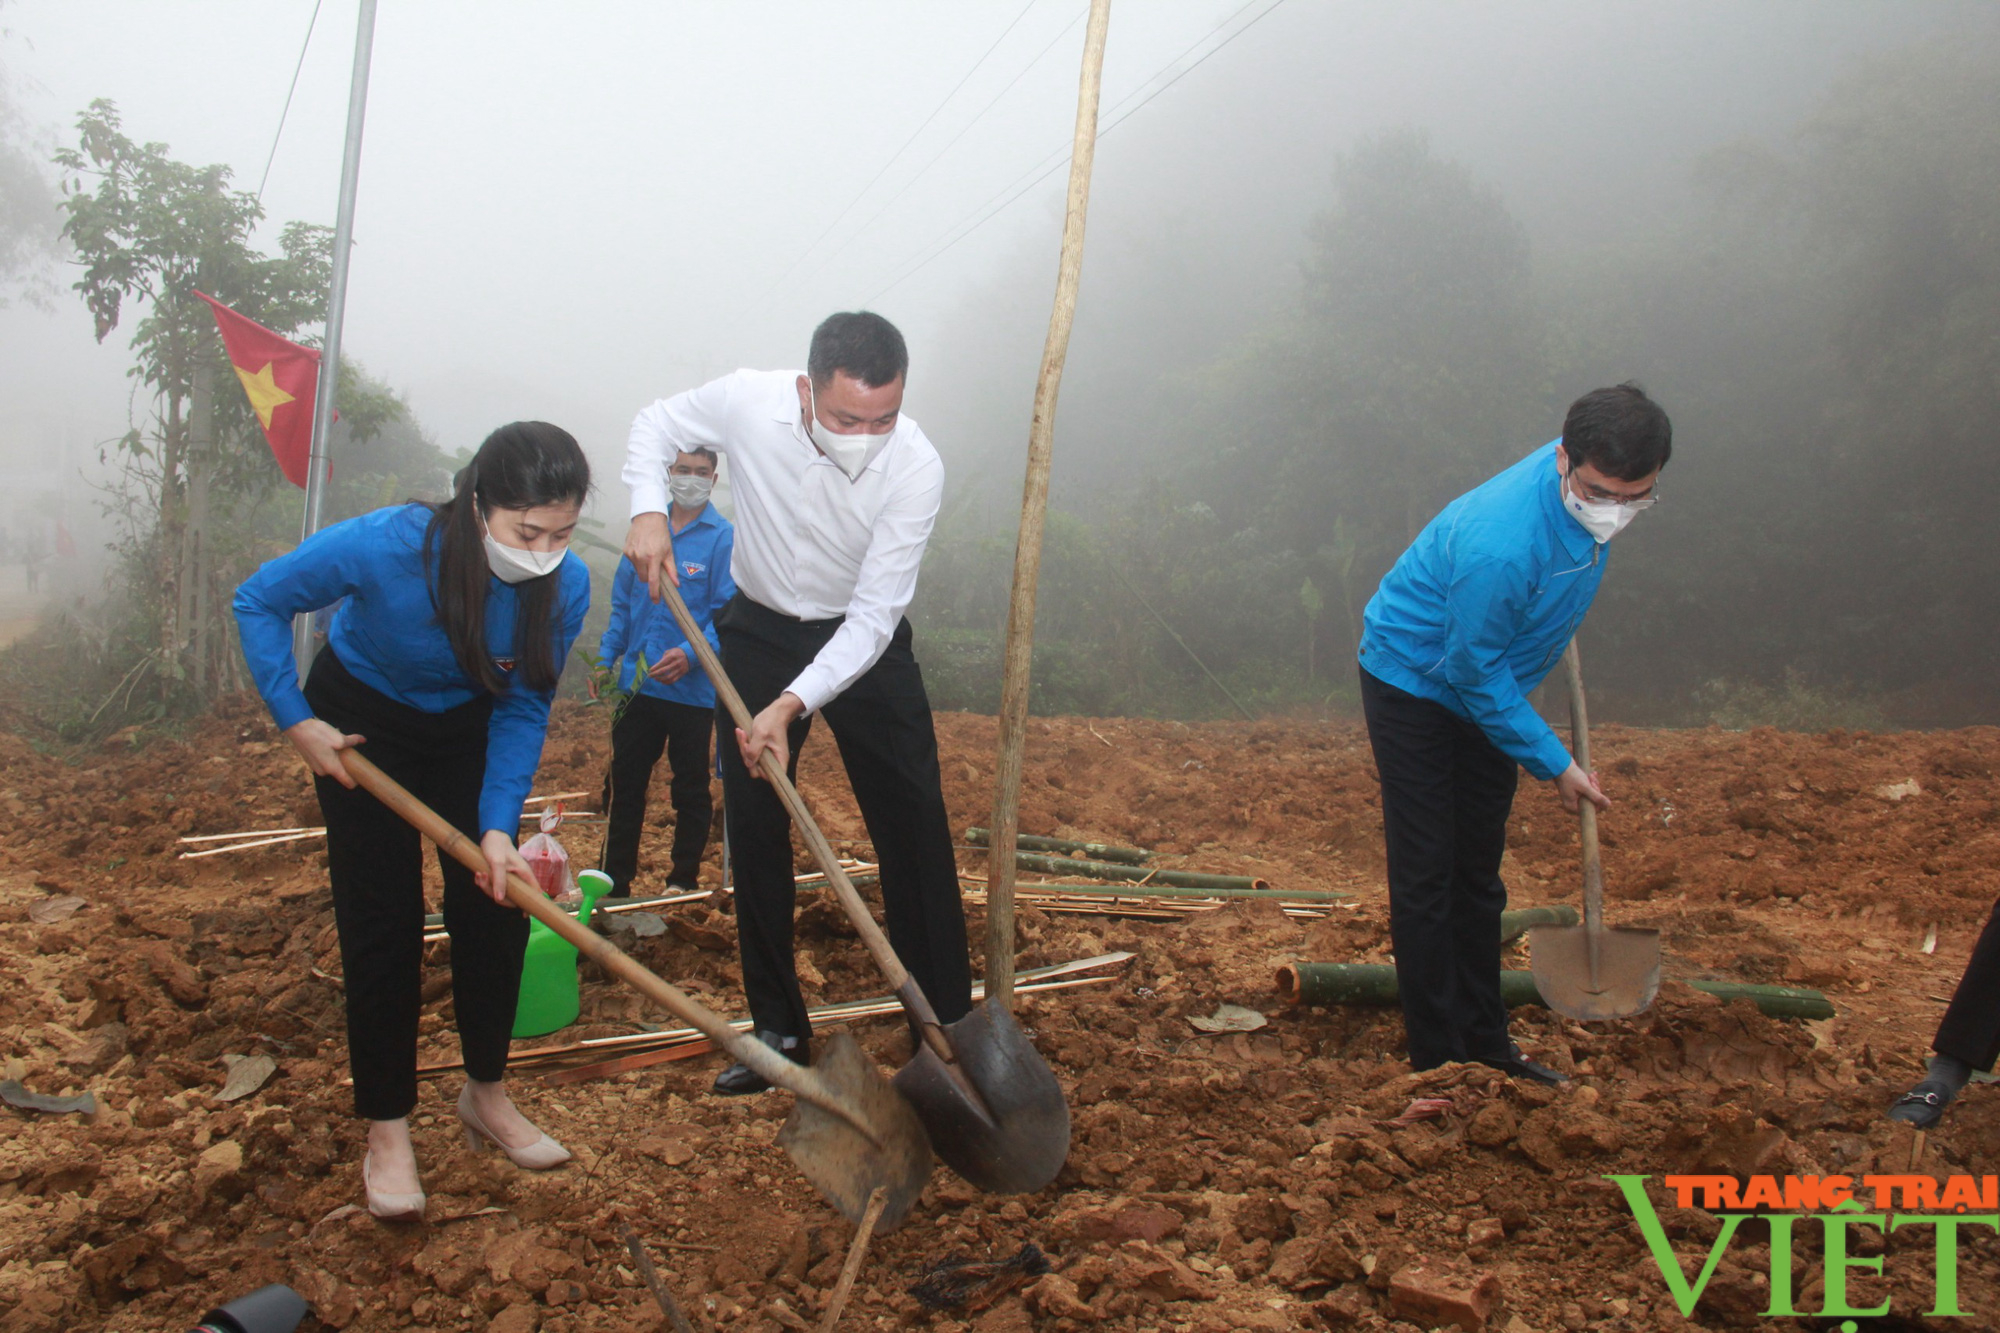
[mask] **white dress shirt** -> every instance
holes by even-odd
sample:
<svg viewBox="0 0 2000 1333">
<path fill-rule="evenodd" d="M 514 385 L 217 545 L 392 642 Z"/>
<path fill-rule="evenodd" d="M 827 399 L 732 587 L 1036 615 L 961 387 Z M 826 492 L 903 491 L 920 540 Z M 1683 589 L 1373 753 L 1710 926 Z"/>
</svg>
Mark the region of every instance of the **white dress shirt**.
<svg viewBox="0 0 2000 1333">
<path fill-rule="evenodd" d="M 632 493 L 632 515 L 669 512 L 668 470 L 678 453 L 704 447 L 728 454 L 737 531 L 731 571 L 740 591 L 762 606 L 803 621 L 846 618 L 835 634 L 788 688 L 812 713 L 844 691 L 879 660 L 914 596 L 920 563 L 941 504 L 944 471 L 940 457 L 915 421 L 901 414 L 890 437 L 853 481 L 815 447 L 806 432 L 795 383 L 800 372 L 741 370 L 642 409 L 632 426 L 623 478 Z"/>
</svg>

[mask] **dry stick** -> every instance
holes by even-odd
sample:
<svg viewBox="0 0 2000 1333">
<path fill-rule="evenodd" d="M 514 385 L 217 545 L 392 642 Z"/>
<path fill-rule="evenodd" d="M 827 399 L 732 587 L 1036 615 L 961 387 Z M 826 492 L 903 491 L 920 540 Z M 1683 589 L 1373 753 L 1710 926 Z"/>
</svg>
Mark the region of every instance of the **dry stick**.
<svg viewBox="0 0 2000 1333">
<path fill-rule="evenodd" d="M 695 1333 L 678 1303 L 661 1278 L 647 1250 L 628 1222 L 621 1215 L 619 1221 L 622 1238 L 638 1269 L 641 1276 L 665 1315 L 677 1333 Z"/>
<path fill-rule="evenodd" d="M 1013 1009 L 1015 944 L 1014 880 L 1019 797 L 1024 755 L 1038 581 L 1053 445 L 1053 426 L 1077 299 L 1090 189 L 1110 0 L 1092 0 L 1085 38 L 1065 221 L 1054 302 L 1034 400 L 1005 652 L 994 813 L 989 825 L 991 850 L 986 959 L 987 994 L 1007 1010 Z"/>
<path fill-rule="evenodd" d="M 297 826 L 293 827 L 252 830 L 205 835 L 185 835 L 178 838 L 179 843 L 219 842 L 235 839 L 290 834 L 322 834 L 327 830 L 322 826 L 315 827 Z"/>
<path fill-rule="evenodd" d="M 832 1333 L 837 1326 L 861 1266 L 874 1229 L 887 1202 L 887 1190 L 879 1186 L 873 1190 L 850 1247 L 846 1261 L 819 1328 L 819 1333 Z M 1109 0 L 1093 0 L 1097 4 L 1107 4 Z"/>
<path fill-rule="evenodd" d="M 180 853 L 176 859 L 198 859 L 215 855 L 325 836 L 325 829 L 319 829 L 294 833 L 246 842 L 206 848 L 198 851 Z"/>
</svg>

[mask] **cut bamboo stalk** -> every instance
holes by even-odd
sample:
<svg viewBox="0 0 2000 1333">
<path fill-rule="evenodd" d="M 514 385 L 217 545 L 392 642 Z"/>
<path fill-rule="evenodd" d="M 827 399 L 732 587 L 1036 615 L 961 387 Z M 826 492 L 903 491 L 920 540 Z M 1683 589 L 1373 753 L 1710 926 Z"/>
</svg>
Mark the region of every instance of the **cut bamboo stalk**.
<svg viewBox="0 0 2000 1333">
<path fill-rule="evenodd" d="M 642 1047 L 635 1053 L 583 1066 L 566 1066 L 541 1076 L 542 1083 L 567 1084 L 594 1080 L 710 1053 L 714 1050 L 713 1042 L 698 1037 L 692 1040 L 679 1040 L 657 1047 Z M 1105 985 L 1115 980 L 1111 975 L 1017 985 L 1017 994 L 1033 994 Z M 898 1002 L 885 1002 L 862 1010 L 856 1010 L 839 1016 L 842 1022 L 894 1015 L 902 1011 Z M 516 1062 L 510 1061 L 510 1069 L 521 1068 Z M 740 1030 L 749 1030 L 746 1022 L 740 1025 Z"/>
<path fill-rule="evenodd" d="M 679 1028 L 587 1039 L 558 1046 L 529 1048 L 510 1053 L 509 1067 L 519 1067 L 562 1056 L 697 1038 L 701 1035 L 696 1028 Z M 1116 951 L 1087 958 L 1041 966 L 1019 974 L 1019 980 L 1036 982 L 1038 987 L 1056 989 L 1044 983 L 1109 968 L 1121 969 L 1137 955 L 1128 951 Z M 838 1003 L 811 1009 L 807 1017 L 816 1024 L 840 1022 L 900 1012 L 900 1003 L 893 995 Z M 463 1068 L 462 1061 L 453 1060 L 419 1065 L 417 1071 L 421 1078 Z M 751 1029 L 750 1018 L 731 1020 L 729 1025 L 740 1032 Z M 975 1004 L 983 998 L 984 983 L 974 982 L 971 997 Z"/>
<path fill-rule="evenodd" d="M 1512 941 L 1530 929 L 1540 926 L 1572 927 L 1579 923 L 1579 914 L 1574 906 L 1558 905 L 1503 911 L 1500 921 L 1500 942 L 1504 944 Z"/>
<path fill-rule="evenodd" d="M 1395 966 L 1380 964 L 1297 963 L 1279 968 L 1277 979 L 1278 994 L 1292 1004 L 1394 1004 L 1399 1000 Z M 1688 986 L 1726 1000 L 1749 999 L 1768 1016 L 1819 1019 L 1835 1017 L 1835 1008 L 1822 992 L 1810 989 L 1689 979 Z M 1542 1004 L 1530 970 L 1503 970 L 1500 975 L 1502 1000 L 1510 1007 Z"/>
<path fill-rule="evenodd" d="M 1076 308 L 1088 208 L 1110 0 L 1091 0 L 1083 54 L 1065 220 L 1054 303 L 1035 393 L 1005 647 L 994 814 L 990 825 L 995 876 L 989 897 L 986 961 L 988 991 L 998 1005 L 1011 1010 L 1015 978 L 1014 855 L 1017 846 L 1019 797 L 1025 747 L 1038 583 L 1059 390 Z"/>
<path fill-rule="evenodd" d="M 1013 859 L 1016 867 L 1046 874 L 1076 875 L 1111 881 L 1133 881 L 1185 888 L 1270 891 L 1273 887 L 1262 878 L 1165 869 L 1147 869 L 1114 863 L 1057 857 L 1021 851 Z M 996 859 L 989 867 L 989 883 L 1005 872 Z M 1007 875 L 1008 884 L 1013 884 L 1012 875 Z"/>
<path fill-rule="evenodd" d="M 1104 843 L 1080 841 L 1036 835 L 1016 834 L 1016 849 L 1075 856 L 1134 865 L 1144 864 L 1153 854 L 1145 850 Z M 989 830 L 974 826 L 966 830 L 967 843 L 983 848 L 991 843 Z"/>
<path fill-rule="evenodd" d="M 1243 879 L 1241 887 L 1193 887 L 1171 883 L 1100 884 L 1033 881 L 1017 884 L 1018 889 L 1057 890 L 1073 894 L 1097 894 L 1135 898 L 1247 899 L 1266 898 L 1303 903 L 1330 902 L 1352 896 L 1340 890 L 1297 890 L 1272 888 L 1264 881 Z M 960 879 L 967 882 L 990 883 L 989 877 L 961 872 Z M 1236 881 L 1238 877 L 1206 876 L 1210 878 Z"/>
</svg>

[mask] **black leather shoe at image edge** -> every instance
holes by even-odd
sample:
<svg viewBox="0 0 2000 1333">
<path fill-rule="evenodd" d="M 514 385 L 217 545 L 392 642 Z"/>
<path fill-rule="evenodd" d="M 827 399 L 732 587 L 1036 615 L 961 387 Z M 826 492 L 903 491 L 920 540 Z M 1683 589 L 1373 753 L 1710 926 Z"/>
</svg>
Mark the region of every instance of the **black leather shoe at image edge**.
<svg viewBox="0 0 2000 1333">
<path fill-rule="evenodd" d="M 1501 1071 L 1511 1077 L 1522 1078 L 1546 1085 L 1559 1085 L 1570 1081 L 1567 1076 L 1524 1055 L 1518 1046 L 1511 1046 L 1507 1055 L 1490 1058 L 1481 1058 L 1477 1062 Z"/>
<path fill-rule="evenodd" d="M 1940 1081 L 1926 1078 L 1915 1085 L 1892 1105 L 1887 1113 L 1888 1118 L 1905 1122 L 1921 1130 L 1926 1130 L 1936 1125 L 1942 1117 L 1945 1108 L 1957 1096 L 1957 1090 Z"/>
<path fill-rule="evenodd" d="M 768 1090 L 771 1085 L 763 1078 L 741 1063 L 733 1063 L 719 1074 L 715 1080 L 712 1089 L 715 1094 L 727 1096 L 755 1094 Z M 810 1063 L 809 1042 L 804 1039 L 782 1035 L 774 1031 L 758 1031 L 755 1035 L 758 1041 L 784 1055 L 795 1064 L 806 1065 Z"/>
</svg>

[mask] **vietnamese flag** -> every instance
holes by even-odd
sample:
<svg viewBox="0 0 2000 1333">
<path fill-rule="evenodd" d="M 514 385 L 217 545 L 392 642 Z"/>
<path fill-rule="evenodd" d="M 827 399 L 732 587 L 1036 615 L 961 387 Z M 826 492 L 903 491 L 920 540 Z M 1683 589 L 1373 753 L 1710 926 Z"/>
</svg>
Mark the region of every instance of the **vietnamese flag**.
<svg viewBox="0 0 2000 1333">
<path fill-rule="evenodd" d="M 310 465 L 310 449 L 320 352 L 298 345 L 238 313 L 197 290 L 193 293 L 210 305 L 229 358 L 285 477 L 296 486 L 306 488 Z"/>
</svg>

